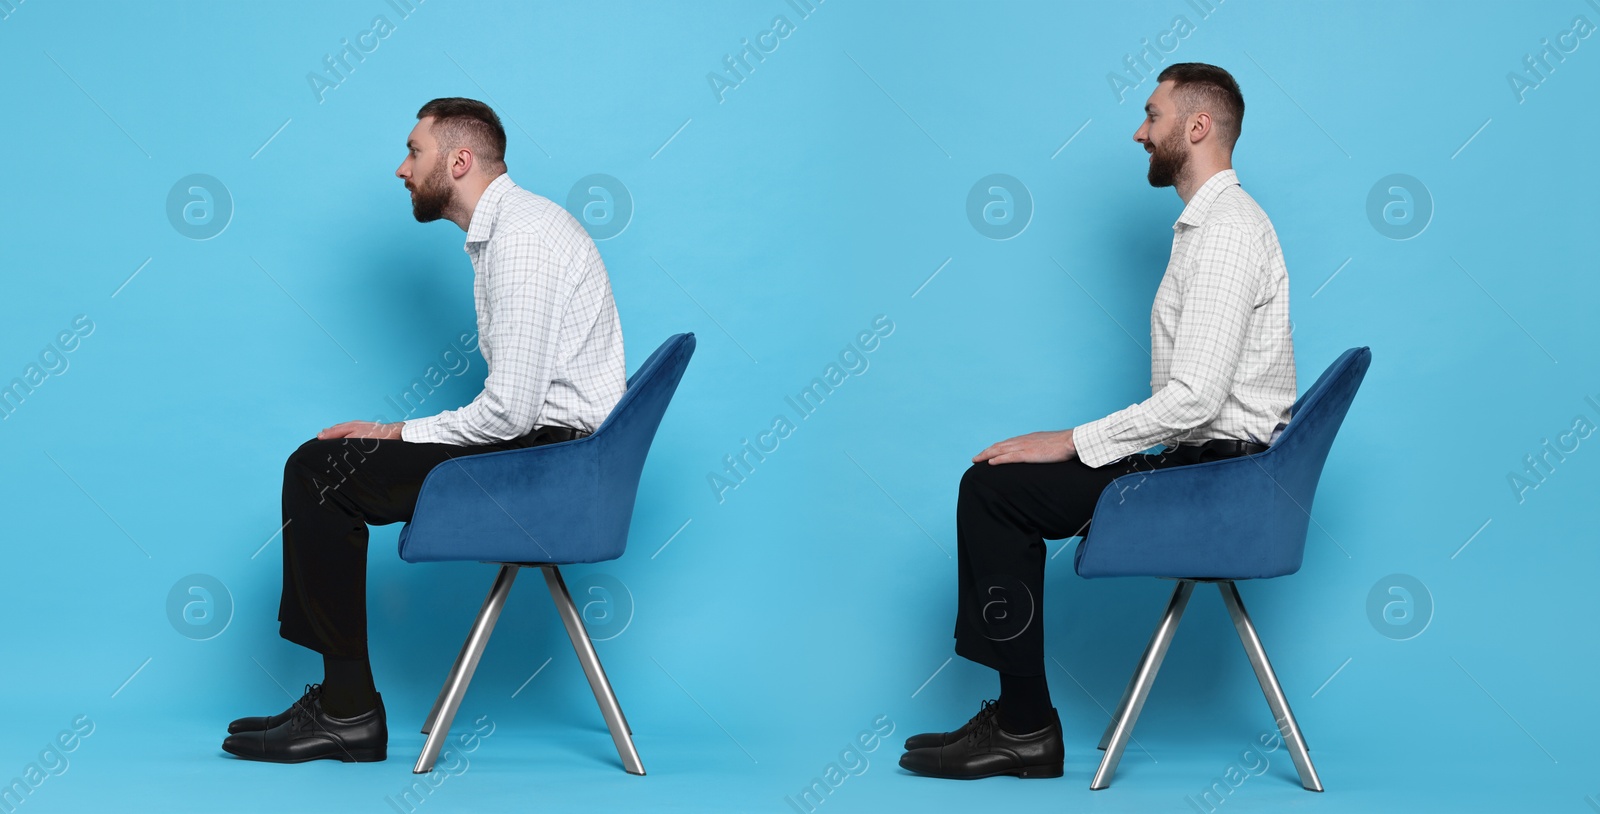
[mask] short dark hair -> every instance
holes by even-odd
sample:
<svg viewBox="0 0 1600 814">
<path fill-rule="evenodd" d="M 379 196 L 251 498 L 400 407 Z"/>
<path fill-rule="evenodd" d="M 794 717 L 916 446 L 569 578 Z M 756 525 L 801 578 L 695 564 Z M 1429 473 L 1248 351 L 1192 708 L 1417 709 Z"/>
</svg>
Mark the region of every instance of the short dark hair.
<svg viewBox="0 0 1600 814">
<path fill-rule="evenodd" d="M 1231 150 L 1240 135 L 1245 106 L 1239 86 L 1230 73 L 1220 67 L 1203 63 L 1175 63 L 1165 68 L 1158 76 L 1158 82 L 1171 81 L 1179 102 L 1179 113 L 1186 117 L 1200 110 L 1210 113 L 1224 145 Z"/>
<path fill-rule="evenodd" d="M 488 105 L 476 100 L 458 97 L 436 98 L 425 104 L 417 113 L 417 120 L 434 117 L 432 129 L 444 149 L 451 149 L 465 145 L 471 147 L 478 159 L 486 164 L 486 169 L 505 171 L 504 157 L 506 145 L 506 134 L 498 116 Z"/>
</svg>

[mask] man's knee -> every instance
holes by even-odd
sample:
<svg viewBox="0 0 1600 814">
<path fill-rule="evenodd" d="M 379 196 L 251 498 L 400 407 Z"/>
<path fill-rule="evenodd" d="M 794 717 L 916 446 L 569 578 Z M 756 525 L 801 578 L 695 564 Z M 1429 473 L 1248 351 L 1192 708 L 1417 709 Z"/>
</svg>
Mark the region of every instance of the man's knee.
<svg viewBox="0 0 1600 814">
<path fill-rule="evenodd" d="M 333 470 L 349 471 L 377 450 L 379 439 L 353 438 L 343 438 L 322 440 L 314 438 L 305 442 L 290 455 L 285 468 L 326 472 Z"/>
<path fill-rule="evenodd" d="M 1025 466 L 1018 464 L 1006 464 L 994 465 L 987 462 L 979 462 L 971 465 L 964 473 L 960 482 L 960 497 L 969 499 L 980 494 L 1004 493 L 1017 481 L 1018 467 Z"/>
<path fill-rule="evenodd" d="M 960 478 L 960 488 L 963 493 L 975 487 L 988 484 L 991 479 L 991 470 L 996 468 L 992 465 L 985 462 L 970 465 Z"/>
<path fill-rule="evenodd" d="M 337 444 L 337 440 L 327 441 L 312 438 L 303 443 L 288 456 L 285 465 L 285 477 L 304 477 L 318 472 L 326 465 L 330 452 Z"/>
<path fill-rule="evenodd" d="M 313 438 L 304 443 L 293 452 L 286 461 L 284 475 L 286 483 L 300 482 L 317 493 L 319 503 L 325 502 L 332 492 L 336 492 L 356 474 L 374 448 L 375 439 L 358 439 L 346 438 L 322 440 Z"/>
</svg>

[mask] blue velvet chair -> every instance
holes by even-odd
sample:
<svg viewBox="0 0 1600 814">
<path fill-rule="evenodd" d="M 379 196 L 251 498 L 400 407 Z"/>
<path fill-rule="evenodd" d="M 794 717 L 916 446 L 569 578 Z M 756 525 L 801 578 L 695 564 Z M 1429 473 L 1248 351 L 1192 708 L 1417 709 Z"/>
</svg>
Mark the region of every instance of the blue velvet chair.
<svg viewBox="0 0 1600 814">
<path fill-rule="evenodd" d="M 1370 348 L 1346 350 L 1292 407 L 1290 422 L 1267 451 L 1253 455 L 1124 476 L 1112 482 L 1100 496 L 1089 530 L 1075 555 L 1075 569 L 1081 577 L 1147 576 L 1178 580 L 1176 588 L 1099 745 L 1106 752 L 1090 786 L 1097 791 L 1108 787 L 1197 581 L 1216 583 L 1305 789 L 1323 791 L 1303 737 L 1235 585 L 1236 580 L 1269 578 L 1293 574 L 1301 567 L 1314 495 L 1329 449 L 1371 362 Z"/>
<path fill-rule="evenodd" d="M 418 774 L 431 771 L 519 569 L 538 566 L 588 679 L 627 773 L 645 774 L 625 718 L 559 571 L 559 565 L 605 561 L 619 557 L 624 551 L 642 469 L 652 440 L 695 348 L 694 334 L 673 335 L 635 372 L 618 404 L 592 435 L 569 442 L 461 457 L 435 466 L 424 481 L 413 517 L 399 536 L 399 556 L 408 562 L 479 561 L 500 564 L 499 572 L 421 732 L 429 735 L 414 770 Z"/>
</svg>

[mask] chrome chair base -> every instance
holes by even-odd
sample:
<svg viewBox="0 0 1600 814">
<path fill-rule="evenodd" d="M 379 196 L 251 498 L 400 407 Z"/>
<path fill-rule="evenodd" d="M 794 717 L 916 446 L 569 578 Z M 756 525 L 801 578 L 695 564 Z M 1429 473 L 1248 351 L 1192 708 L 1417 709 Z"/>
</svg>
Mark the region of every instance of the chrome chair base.
<svg viewBox="0 0 1600 814">
<path fill-rule="evenodd" d="M 644 775 L 645 771 L 631 737 L 632 733 L 557 566 L 542 564 L 502 564 L 443 687 L 425 721 L 421 731 L 428 736 L 413 772 L 421 774 L 431 771 L 443 747 L 451 725 L 511 589 L 520 567 L 538 567 L 543 571 L 546 584 L 611 734 L 625 770 L 630 774 Z"/>
<path fill-rule="evenodd" d="M 1108 788 L 1181 619 L 1196 580 L 1180 580 L 1099 743 L 1105 753 L 1091 783 L 1092 791 Z M 1311 761 L 1304 738 L 1233 580 L 1217 580 L 1216 584 L 1253 668 L 1304 788 L 1320 792 L 1323 787 Z"/>
</svg>

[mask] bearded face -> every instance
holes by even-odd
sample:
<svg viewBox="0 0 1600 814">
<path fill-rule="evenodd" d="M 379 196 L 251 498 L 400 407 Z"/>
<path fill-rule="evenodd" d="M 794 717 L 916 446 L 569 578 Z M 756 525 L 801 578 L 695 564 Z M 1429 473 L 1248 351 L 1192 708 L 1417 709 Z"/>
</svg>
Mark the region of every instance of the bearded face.
<svg viewBox="0 0 1600 814">
<path fill-rule="evenodd" d="M 1155 188 L 1174 186 L 1186 165 L 1189 156 L 1183 148 L 1183 133 L 1181 128 L 1175 128 L 1166 138 L 1149 142 L 1146 149 L 1151 155 L 1147 176 L 1149 183 Z"/>
<path fill-rule="evenodd" d="M 425 223 L 441 219 L 454 198 L 454 189 L 447 181 L 444 157 L 441 153 L 436 159 L 431 169 L 422 177 L 415 179 L 415 185 L 408 183 L 407 187 L 411 190 L 414 216 L 418 222 Z"/>
</svg>

